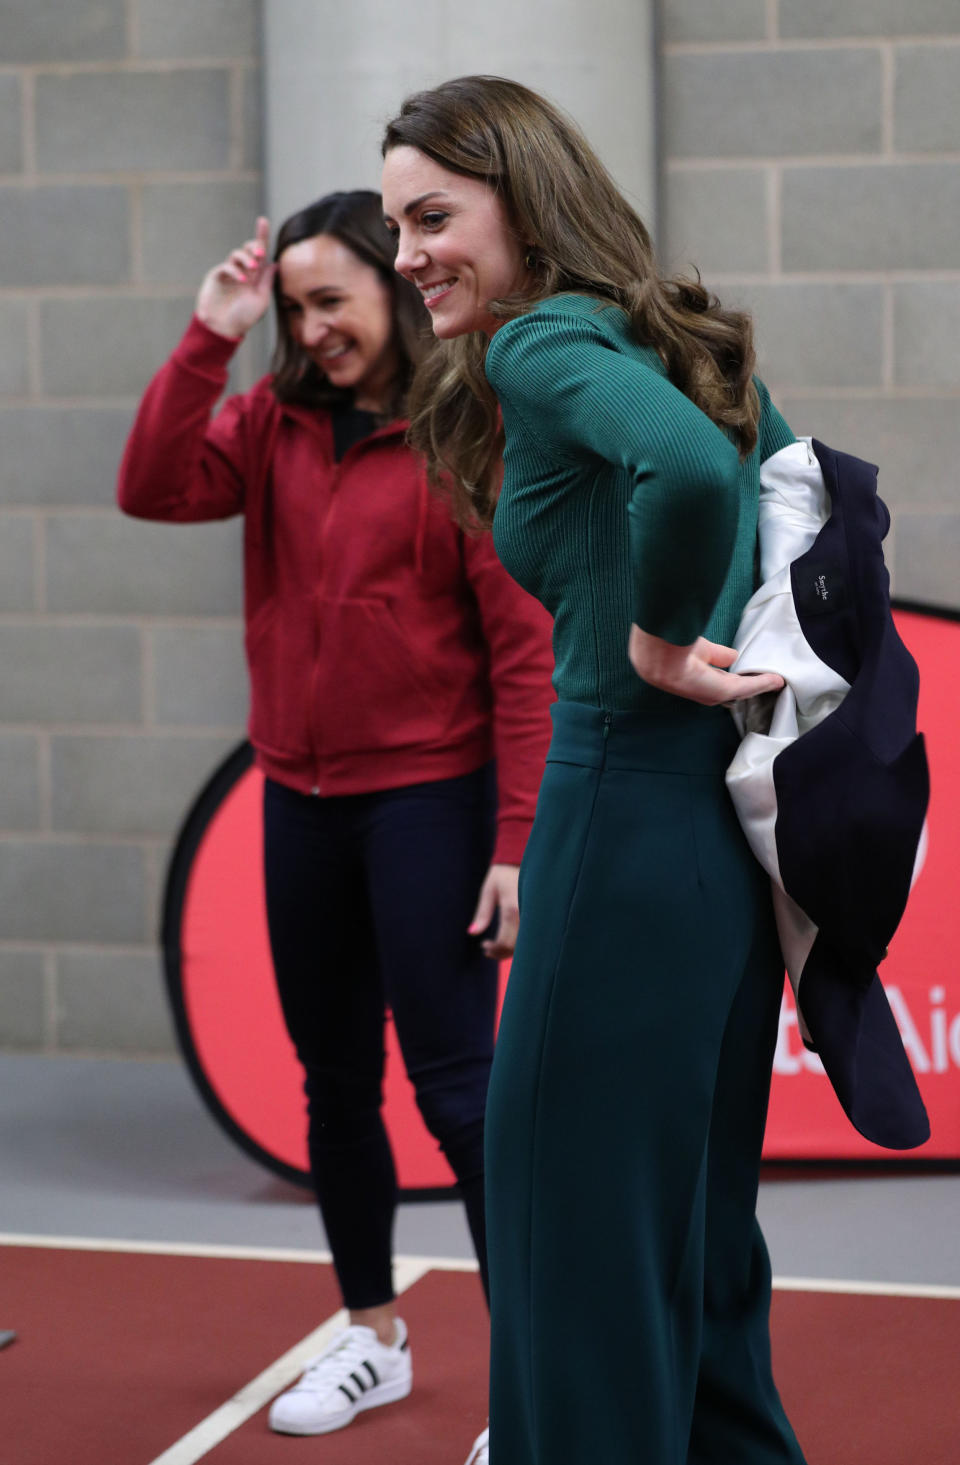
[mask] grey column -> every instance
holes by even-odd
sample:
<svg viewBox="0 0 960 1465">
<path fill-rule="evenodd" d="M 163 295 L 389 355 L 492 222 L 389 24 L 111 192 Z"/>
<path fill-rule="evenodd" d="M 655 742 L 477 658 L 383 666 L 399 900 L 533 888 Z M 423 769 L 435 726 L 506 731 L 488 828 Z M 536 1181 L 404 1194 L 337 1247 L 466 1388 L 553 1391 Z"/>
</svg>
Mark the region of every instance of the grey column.
<svg viewBox="0 0 960 1465">
<path fill-rule="evenodd" d="M 490 73 L 513 78 L 547 95 L 573 116 L 652 231 L 656 192 L 656 154 L 654 94 L 654 0 L 427 0 L 399 6 L 391 0 L 264 0 L 266 199 L 273 225 L 314 198 L 337 188 L 379 187 L 381 132 L 408 93 L 466 73 Z"/>
</svg>

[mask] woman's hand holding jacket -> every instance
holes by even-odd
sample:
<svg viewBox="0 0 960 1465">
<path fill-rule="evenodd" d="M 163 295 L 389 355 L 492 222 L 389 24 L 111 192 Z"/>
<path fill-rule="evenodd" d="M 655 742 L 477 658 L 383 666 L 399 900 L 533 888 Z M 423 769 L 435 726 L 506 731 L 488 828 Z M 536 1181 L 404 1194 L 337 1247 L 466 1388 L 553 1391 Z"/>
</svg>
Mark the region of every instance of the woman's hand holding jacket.
<svg viewBox="0 0 960 1465">
<path fill-rule="evenodd" d="M 629 659 L 636 673 L 648 684 L 667 692 L 707 706 L 723 705 L 780 689 L 785 685 L 783 678 L 773 673 L 739 674 L 724 670 L 736 660 L 738 654 L 734 649 L 713 643 L 701 637 L 688 646 L 678 646 L 644 631 L 634 623 L 631 629 L 628 647 Z"/>
</svg>

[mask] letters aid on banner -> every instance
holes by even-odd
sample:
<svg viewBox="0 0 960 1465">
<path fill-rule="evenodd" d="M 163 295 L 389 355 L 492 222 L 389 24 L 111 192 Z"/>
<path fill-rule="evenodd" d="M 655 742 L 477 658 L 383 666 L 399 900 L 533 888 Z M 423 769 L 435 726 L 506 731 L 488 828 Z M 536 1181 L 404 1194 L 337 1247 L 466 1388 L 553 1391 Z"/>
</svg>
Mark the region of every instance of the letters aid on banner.
<svg viewBox="0 0 960 1465">
<path fill-rule="evenodd" d="M 930 1006 L 924 1030 L 924 1018 L 916 1019 L 906 998 L 897 986 L 887 986 L 886 991 L 910 1061 L 917 1073 L 945 1074 L 952 1068 L 960 1070 L 960 1010 L 951 1017 L 946 1006 L 946 989 L 941 986 L 932 987 L 928 993 Z M 781 1007 L 778 1035 L 773 1067 L 774 1074 L 790 1077 L 802 1072 L 824 1074 L 823 1067 L 816 1053 L 809 1051 L 799 1039 L 797 1013 L 793 1003 L 784 998 Z"/>
</svg>

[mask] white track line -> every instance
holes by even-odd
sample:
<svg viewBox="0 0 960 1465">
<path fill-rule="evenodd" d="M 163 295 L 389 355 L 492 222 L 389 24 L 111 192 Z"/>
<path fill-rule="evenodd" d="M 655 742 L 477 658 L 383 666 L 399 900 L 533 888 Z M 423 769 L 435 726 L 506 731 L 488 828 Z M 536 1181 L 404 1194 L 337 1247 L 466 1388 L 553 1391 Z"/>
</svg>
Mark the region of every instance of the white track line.
<svg viewBox="0 0 960 1465">
<path fill-rule="evenodd" d="M 873 1295 L 885 1297 L 896 1297 L 953 1300 L 960 1300 L 960 1286 L 929 1284 L 893 1283 L 863 1281 L 807 1278 L 775 1277 L 772 1284 L 776 1290 L 853 1295 Z"/>
<path fill-rule="evenodd" d="M 329 1251 L 194 1243 L 158 1242 L 111 1238 L 99 1238 L 9 1233 L 0 1233 L 0 1246 L 42 1247 L 55 1249 L 298 1263 L 331 1264 L 332 1258 Z M 865 1281 L 852 1279 L 810 1278 L 775 1276 L 772 1283 L 775 1290 L 960 1300 L 960 1286 L 933 1284 Z M 409 1263 L 421 1277 L 426 1270 L 476 1272 L 477 1264 L 474 1259 L 418 1255 L 399 1255 L 395 1259 L 399 1277 L 404 1265 Z"/>
<path fill-rule="evenodd" d="M 219 1244 L 160 1242 L 131 1239 L 0 1233 L 0 1245 L 90 1251 L 243 1260 L 262 1260 L 275 1262 L 330 1263 L 332 1259 L 330 1251 L 242 1246 Z"/>
<path fill-rule="evenodd" d="M 193 1465 L 254 1415 L 275 1395 L 296 1380 L 308 1359 L 323 1351 L 334 1335 L 348 1324 L 349 1316 L 346 1310 L 340 1310 L 274 1362 L 192 1430 L 152 1461 L 150 1465 Z M 397 1258 L 394 1267 L 395 1290 L 399 1296 L 431 1269 L 430 1264 L 416 1258 Z"/>
<path fill-rule="evenodd" d="M 220 1244 L 156 1242 L 117 1238 L 100 1238 L 12 1233 L 0 1233 L 0 1245 L 72 1250 L 244 1260 L 260 1260 L 276 1262 L 312 1263 L 331 1264 L 332 1258 L 330 1251 L 318 1250 L 241 1246 Z M 427 1269 L 455 1271 L 478 1271 L 475 1259 L 400 1254 L 394 1257 L 398 1266 L 403 1263 L 426 1264 Z"/>
<path fill-rule="evenodd" d="M 340 1310 L 270 1365 L 260 1374 L 239 1390 L 234 1396 L 152 1461 L 150 1465 L 192 1465 L 242 1425 L 273 1396 L 295 1380 L 309 1358 L 323 1351 L 334 1335 L 348 1324 L 347 1310 Z"/>
</svg>

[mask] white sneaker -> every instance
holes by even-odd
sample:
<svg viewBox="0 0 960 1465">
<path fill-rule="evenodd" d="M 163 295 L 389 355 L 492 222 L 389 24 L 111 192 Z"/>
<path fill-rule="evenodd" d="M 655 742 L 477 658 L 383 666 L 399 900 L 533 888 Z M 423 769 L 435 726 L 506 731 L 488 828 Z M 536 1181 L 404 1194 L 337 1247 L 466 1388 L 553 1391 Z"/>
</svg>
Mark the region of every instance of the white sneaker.
<svg viewBox="0 0 960 1465">
<path fill-rule="evenodd" d="M 337 1335 L 324 1353 L 309 1361 L 298 1383 L 275 1399 L 269 1412 L 269 1427 L 276 1432 L 298 1435 L 322 1434 L 344 1427 L 361 1411 L 402 1399 L 410 1393 L 412 1385 L 412 1365 L 405 1324 L 396 1319 L 396 1341 L 391 1345 L 381 1344 L 374 1329 L 354 1324 Z"/>
<path fill-rule="evenodd" d="M 489 1465 L 489 1426 L 481 1434 L 475 1441 L 470 1454 L 465 1465 Z"/>
</svg>

